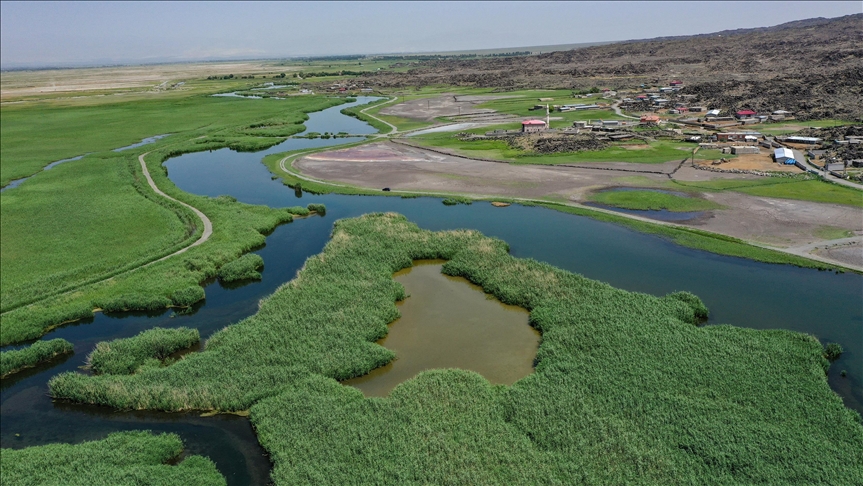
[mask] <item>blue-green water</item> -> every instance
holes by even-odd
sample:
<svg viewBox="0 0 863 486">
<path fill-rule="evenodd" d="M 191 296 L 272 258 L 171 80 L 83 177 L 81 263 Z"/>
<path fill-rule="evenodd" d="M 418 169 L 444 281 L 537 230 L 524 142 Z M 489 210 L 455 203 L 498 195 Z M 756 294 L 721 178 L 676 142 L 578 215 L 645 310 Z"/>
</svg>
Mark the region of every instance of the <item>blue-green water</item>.
<svg viewBox="0 0 863 486">
<path fill-rule="evenodd" d="M 98 314 L 89 322 L 59 328 L 44 338 L 62 337 L 74 343 L 75 355 L 2 380 L 0 397 L 0 446 L 16 448 L 53 442 L 75 442 L 102 438 L 111 431 L 141 429 L 177 432 L 185 441 L 188 453 L 210 456 L 232 484 L 266 484 L 270 465 L 247 419 L 233 416 L 200 417 L 196 415 L 143 412 L 119 412 L 109 408 L 52 402 L 47 395 L 47 380 L 60 372 L 79 369 L 97 342 L 134 335 L 151 327 L 196 327 L 203 338 L 256 312 L 259 300 L 296 275 L 306 258 L 322 251 L 335 220 L 378 211 L 397 211 L 424 228 L 432 230 L 472 228 L 509 242 L 513 256 L 533 258 L 629 290 L 661 295 L 677 290 L 688 290 L 700 296 L 711 310 L 709 324 L 724 323 L 759 329 L 787 329 L 814 334 L 824 343 L 839 342 L 846 351 L 832 367 L 827 379 L 848 406 L 863 412 L 863 275 L 823 272 L 784 265 L 765 264 L 684 248 L 657 236 L 643 234 L 612 224 L 541 208 L 518 206 L 496 208 L 487 203 L 444 207 L 440 199 L 299 194 L 274 179 L 261 161 L 264 155 L 291 150 L 348 143 L 351 139 L 290 139 L 276 147 L 257 153 L 237 153 L 228 149 L 180 156 L 165 162 L 170 179 L 184 191 L 211 196 L 229 194 L 244 202 L 275 207 L 323 203 L 327 205 L 326 217 L 315 216 L 278 227 L 257 252 L 265 259 L 262 281 L 227 288 L 215 281 L 205 284 L 206 298 L 192 315 L 174 316 L 172 311 L 153 313 Z M 358 134 L 374 133 L 374 129 L 363 122 L 340 114 L 343 105 L 310 115 L 307 131 Z M 849 373 L 844 379 L 838 375 L 843 368 Z M 360 98 L 355 104 L 371 101 Z"/>
</svg>

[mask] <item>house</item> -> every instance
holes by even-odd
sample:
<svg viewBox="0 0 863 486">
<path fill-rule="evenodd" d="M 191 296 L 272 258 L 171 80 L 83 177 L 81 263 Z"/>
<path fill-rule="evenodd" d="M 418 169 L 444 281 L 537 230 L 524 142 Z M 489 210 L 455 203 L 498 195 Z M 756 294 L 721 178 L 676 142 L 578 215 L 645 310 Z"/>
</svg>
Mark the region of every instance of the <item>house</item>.
<svg viewBox="0 0 863 486">
<path fill-rule="evenodd" d="M 782 147 L 784 148 L 778 148 L 774 150 L 774 160 L 778 163 L 791 165 L 794 164 L 794 155 L 791 149 Z M 792 162 L 788 162 L 790 159 Z"/>
<path fill-rule="evenodd" d="M 674 80 L 670 82 L 669 85 L 673 87 L 676 86 L 680 86 L 684 83 L 682 81 L 678 80 Z"/>
<path fill-rule="evenodd" d="M 721 133 L 716 133 L 717 141 L 721 142 L 742 141 L 748 141 L 755 142 L 760 133 L 755 132 L 725 132 Z"/>
<path fill-rule="evenodd" d="M 719 116 L 721 112 L 721 110 L 717 109 L 713 109 L 706 112 L 706 116 Z"/>
<path fill-rule="evenodd" d="M 752 110 L 741 110 L 736 113 L 737 118 L 748 118 L 753 116 L 756 115 L 756 112 Z"/>
<path fill-rule="evenodd" d="M 759 154 L 761 149 L 757 146 L 731 146 L 731 153 L 735 155 L 752 154 Z"/>
<path fill-rule="evenodd" d="M 689 111 L 693 113 L 700 112 L 698 113 L 705 111 L 705 108 L 701 106 L 691 106 L 693 107 L 689 107 Z"/>
<path fill-rule="evenodd" d="M 655 125 L 659 123 L 660 119 L 658 116 L 654 115 L 645 115 L 640 118 L 640 122 L 644 124 L 651 125 Z"/>
<path fill-rule="evenodd" d="M 789 143 L 810 144 L 816 144 L 822 141 L 822 139 L 814 137 L 789 136 L 785 138 L 784 141 Z"/>
<path fill-rule="evenodd" d="M 522 122 L 522 132 L 526 133 L 539 132 L 543 131 L 547 128 L 546 126 L 546 122 L 541 120 L 535 119 L 527 120 Z"/>
<path fill-rule="evenodd" d="M 773 115 L 790 116 L 792 115 L 792 112 L 784 110 L 777 110 L 772 112 Z"/>
</svg>

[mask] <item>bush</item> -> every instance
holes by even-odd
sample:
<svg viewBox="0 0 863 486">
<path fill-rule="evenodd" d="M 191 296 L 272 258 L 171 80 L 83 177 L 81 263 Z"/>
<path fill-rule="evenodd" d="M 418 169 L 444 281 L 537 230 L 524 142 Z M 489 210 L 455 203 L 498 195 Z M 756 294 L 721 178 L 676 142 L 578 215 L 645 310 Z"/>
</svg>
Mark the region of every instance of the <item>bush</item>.
<svg viewBox="0 0 863 486">
<path fill-rule="evenodd" d="M 197 285 L 193 285 L 173 292 L 171 299 L 175 306 L 183 307 L 187 307 L 205 298 L 205 292 L 203 288 Z"/>
<path fill-rule="evenodd" d="M 326 214 L 326 206 L 323 204 L 318 204 L 312 203 L 307 206 L 307 209 L 311 212 L 315 212 L 320 215 L 322 216 Z"/>
<path fill-rule="evenodd" d="M 153 311 L 167 308 L 171 306 L 172 301 L 166 297 L 154 295 L 138 294 L 128 294 L 122 295 L 102 301 L 96 301 L 94 304 L 105 312 L 121 312 L 135 310 Z"/>
<path fill-rule="evenodd" d="M 50 360 L 62 354 L 68 354 L 73 352 L 73 345 L 69 342 L 63 339 L 55 339 L 48 341 L 38 341 L 30 346 L 22 349 L 9 351 L 3 351 L 0 355 L 0 377 L 6 377 L 6 376 L 37 365 Z"/>
<path fill-rule="evenodd" d="M 124 375 L 133 374 L 143 365 L 154 359 L 163 360 L 176 351 L 188 348 L 199 342 L 200 338 L 198 330 L 183 327 L 174 329 L 166 329 L 157 327 L 141 333 L 131 338 L 121 339 L 108 342 L 100 342 L 87 359 L 94 373 L 99 374 Z"/>
<path fill-rule="evenodd" d="M 824 357 L 830 361 L 835 361 L 840 357 L 843 352 L 843 348 L 837 343 L 828 343 L 825 348 Z"/>
<path fill-rule="evenodd" d="M 261 279 L 262 275 L 257 271 L 265 265 L 263 259 L 259 254 L 249 253 L 232 262 L 228 263 L 221 268 L 218 273 L 218 277 L 224 282 L 232 282 L 241 280 L 256 279 Z"/>
<path fill-rule="evenodd" d="M 468 205 L 472 204 L 472 200 L 465 198 L 450 197 L 450 198 L 443 199 L 442 204 L 450 206 L 460 204 Z"/>
</svg>

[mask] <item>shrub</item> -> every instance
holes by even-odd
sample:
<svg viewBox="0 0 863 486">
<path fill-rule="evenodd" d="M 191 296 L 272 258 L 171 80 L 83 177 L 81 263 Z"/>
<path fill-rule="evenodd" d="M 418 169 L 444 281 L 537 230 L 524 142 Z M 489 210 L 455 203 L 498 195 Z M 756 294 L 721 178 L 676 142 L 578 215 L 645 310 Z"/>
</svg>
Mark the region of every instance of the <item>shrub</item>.
<svg viewBox="0 0 863 486">
<path fill-rule="evenodd" d="M 199 342 L 200 338 L 198 330 L 186 328 L 166 329 L 157 327 L 141 333 L 131 338 L 121 339 L 108 342 L 99 342 L 88 358 L 89 363 L 94 372 L 98 374 L 125 375 L 134 373 L 144 364 L 152 365 L 151 359 L 162 360 L 175 352 L 189 347 Z"/>
<path fill-rule="evenodd" d="M 315 212 L 323 217 L 326 213 L 326 206 L 323 204 L 318 204 L 312 203 L 307 206 L 307 209 L 311 212 Z"/>
<path fill-rule="evenodd" d="M 172 294 L 171 300 L 175 306 L 187 307 L 205 298 L 205 292 L 203 288 L 197 285 L 193 285 L 185 288 L 176 290 Z"/>
<path fill-rule="evenodd" d="M 263 259 L 259 254 L 249 253 L 232 262 L 225 264 L 219 271 L 218 276 L 224 282 L 231 282 L 250 279 L 261 279 L 262 275 L 257 271 L 265 265 Z"/>
<path fill-rule="evenodd" d="M 840 357 L 843 352 L 843 348 L 837 343 L 828 343 L 825 348 L 824 357 L 830 361 L 835 361 Z"/>
<path fill-rule="evenodd" d="M 0 355 L 0 377 L 6 377 L 6 376 L 37 365 L 50 360 L 62 354 L 68 354 L 73 352 L 73 345 L 69 342 L 63 339 L 54 339 L 49 341 L 38 341 L 30 346 L 19 350 L 3 351 Z"/>
</svg>

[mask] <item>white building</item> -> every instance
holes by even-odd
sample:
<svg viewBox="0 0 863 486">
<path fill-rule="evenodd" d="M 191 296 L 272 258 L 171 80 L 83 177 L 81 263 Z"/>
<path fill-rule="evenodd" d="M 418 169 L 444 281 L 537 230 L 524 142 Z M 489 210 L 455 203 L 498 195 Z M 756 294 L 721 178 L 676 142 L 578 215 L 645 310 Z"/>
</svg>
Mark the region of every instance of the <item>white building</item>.
<svg viewBox="0 0 863 486">
<path fill-rule="evenodd" d="M 784 148 L 778 148 L 774 150 L 774 158 L 776 162 L 784 164 L 788 159 L 794 159 L 794 155 L 791 149 L 782 147 Z"/>
</svg>

